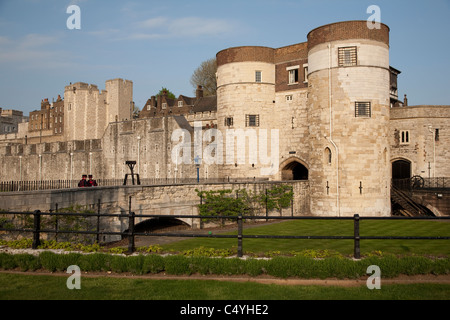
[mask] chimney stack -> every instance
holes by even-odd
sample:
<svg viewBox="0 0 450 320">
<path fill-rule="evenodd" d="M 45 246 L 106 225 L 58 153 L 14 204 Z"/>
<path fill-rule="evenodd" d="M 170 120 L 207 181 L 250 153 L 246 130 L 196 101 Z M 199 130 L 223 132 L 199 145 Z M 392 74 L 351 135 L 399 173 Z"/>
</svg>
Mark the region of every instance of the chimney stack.
<svg viewBox="0 0 450 320">
<path fill-rule="evenodd" d="M 408 103 L 407 96 L 405 93 L 404 98 L 404 106 L 408 106 Z"/>
<path fill-rule="evenodd" d="M 198 85 L 196 91 L 196 98 L 199 99 L 203 97 L 203 90 L 201 85 Z"/>
</svg>

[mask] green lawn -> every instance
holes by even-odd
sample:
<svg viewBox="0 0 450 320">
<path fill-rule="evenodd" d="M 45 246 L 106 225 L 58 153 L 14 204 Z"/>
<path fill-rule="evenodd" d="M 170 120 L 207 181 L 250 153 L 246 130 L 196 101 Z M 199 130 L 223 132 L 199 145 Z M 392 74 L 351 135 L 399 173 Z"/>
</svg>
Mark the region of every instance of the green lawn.
<svg viewBox="0 0 450 320">
<path fill-rule="evenodd" d="M 244 229 L 244 235 L 295 235 L 310 236 L 314 235 L 327 236 L 353 236 L 353 220 L 293 220 L 248 229 Z M 450 221 L 396 220 L 361 220 L 360 225 L 360 236 L 450 236 Z M 354 240 L 277 239 L 247 239 L 243 238 L 244 253 L 262 253 L 272 251 L 278 251 L 285 253 L 309 249 L 318 250 L 333 250 L 346 255 L 353 255 Z M 377 251 L 385 253 L 402 254 L 437 255 L 450 255 L 450 249 L 449 240 L 361 240 L 361 255 Z M 237 239 L 215 238 L 193 238 L 164 245 L 162 249 L 180 251 L 202 246 L 209 248 L 228 249 L 237 247 Z M 236 234 L 235 231 L 227 234 Z"/>
<path fill-rule="evenodd" d="M 65 286 L 68 276 L 50 276 L 0 273 L 0 300 L 7 300 L 132 300 L 343 300 L 446 300 L 450 299 L 450 285 L 432 284 L 382 285 L 380 290 L 370 290 L 364 285 L 356 287 L 279 285 L 248 282 L 233 282 L 209 280 L 155 280 L 140 278 L 118 278 L 98 277 L 94 278 L 81 276 L 81 289 L 70 290 Z"/>
</svg>

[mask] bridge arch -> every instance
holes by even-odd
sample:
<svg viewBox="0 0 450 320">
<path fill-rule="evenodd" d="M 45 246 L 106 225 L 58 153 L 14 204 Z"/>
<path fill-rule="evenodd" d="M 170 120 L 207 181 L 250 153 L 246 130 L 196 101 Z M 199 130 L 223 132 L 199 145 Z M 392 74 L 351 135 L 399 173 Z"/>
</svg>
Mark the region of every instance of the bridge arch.
<svg viewBox="0 0 450 320">
<path fill-rule="evenodd" d="M 158 217 L 147 219 L 137 222 L 134 227 L 134 232 L 139 233 L 151 232 L 164 231 L 184 230 L 192 228 L 190 224 L 184 219 L 174 218 L 170 216 L 165 217 Z"/>
</svg>

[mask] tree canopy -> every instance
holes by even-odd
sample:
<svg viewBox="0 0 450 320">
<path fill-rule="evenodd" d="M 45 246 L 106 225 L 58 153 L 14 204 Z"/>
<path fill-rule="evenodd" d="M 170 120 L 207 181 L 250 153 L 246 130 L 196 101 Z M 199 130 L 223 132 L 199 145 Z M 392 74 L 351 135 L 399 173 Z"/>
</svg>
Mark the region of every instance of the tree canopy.
<svg viewBox="0 0 450 320">
<path fill-rule="evenodd" d="M 174 95 L 170 90 L 166 89 L 168 88 L 163 87 L 156 95 L 156 97 L 160 96 L 161 94 L 162 96 L 165 90 L 167 93 L 167 97 L 171 99 L 176 99 L 175 93 Z"/>
<path fill-rule="evenodd" d="M 202 62 L 200 66 L 195 70 L 192 76 L 190 81 L 195 90 L 199 85 L 203 87 L 203 92 L 204 96 L 216 95 L 217 84 L 216 80 L 217 64 L 215 57 L 210 59 Z"/>
</svg>

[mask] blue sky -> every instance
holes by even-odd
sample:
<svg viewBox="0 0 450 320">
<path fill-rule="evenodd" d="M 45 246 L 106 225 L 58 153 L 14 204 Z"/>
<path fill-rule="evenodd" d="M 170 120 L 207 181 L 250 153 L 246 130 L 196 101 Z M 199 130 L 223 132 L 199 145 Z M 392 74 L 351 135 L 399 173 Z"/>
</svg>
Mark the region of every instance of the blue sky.
<svg viewBox="0 0 450 320">
<path fill-rule="evenodd" d="M 121 78 L 132 80 L 134 84 L 134 101 L 139 108 L 143 107 L 147 99 L 158 92 L 162 87 L 166 87 L 176 95 L 194 96 L 194 90 L 189 81 L 194 70 L 205 60 L 214 57 L 218 51 L 230 47 L 245 45 L 258 45 L 276 48 L 306 41 L 307 32 L 324 24 L 348 20 L 365 20 L 370 16 L 366 9 L 371 5 L 378 5 L 381 11 L 381 21 L 390 27 L 390 65 L 402 71 L 399 78 L 400 96 L 406 93 L 410 104 L 450 104 L 450 54 L 450 0 L 410 1 L 349 0 L 345 1 L 319 0 L 238 0 L 217 1 L 213 0 L 118 1 L 94 0 L 0 0 L 0 108 L 23 110 L 26 115 L 32 110 L 39 109 L 41 99 L 47 98 L 52 99 L 64 94 L 64 86 L 79 81 L 98 85 L 103 90 L 106 79 Z M 79 5 L 81 12 L 81 30 L 69 30 L 65 24 L 70 15 L 66 11 L 70 4 Z"/>
</svg>

